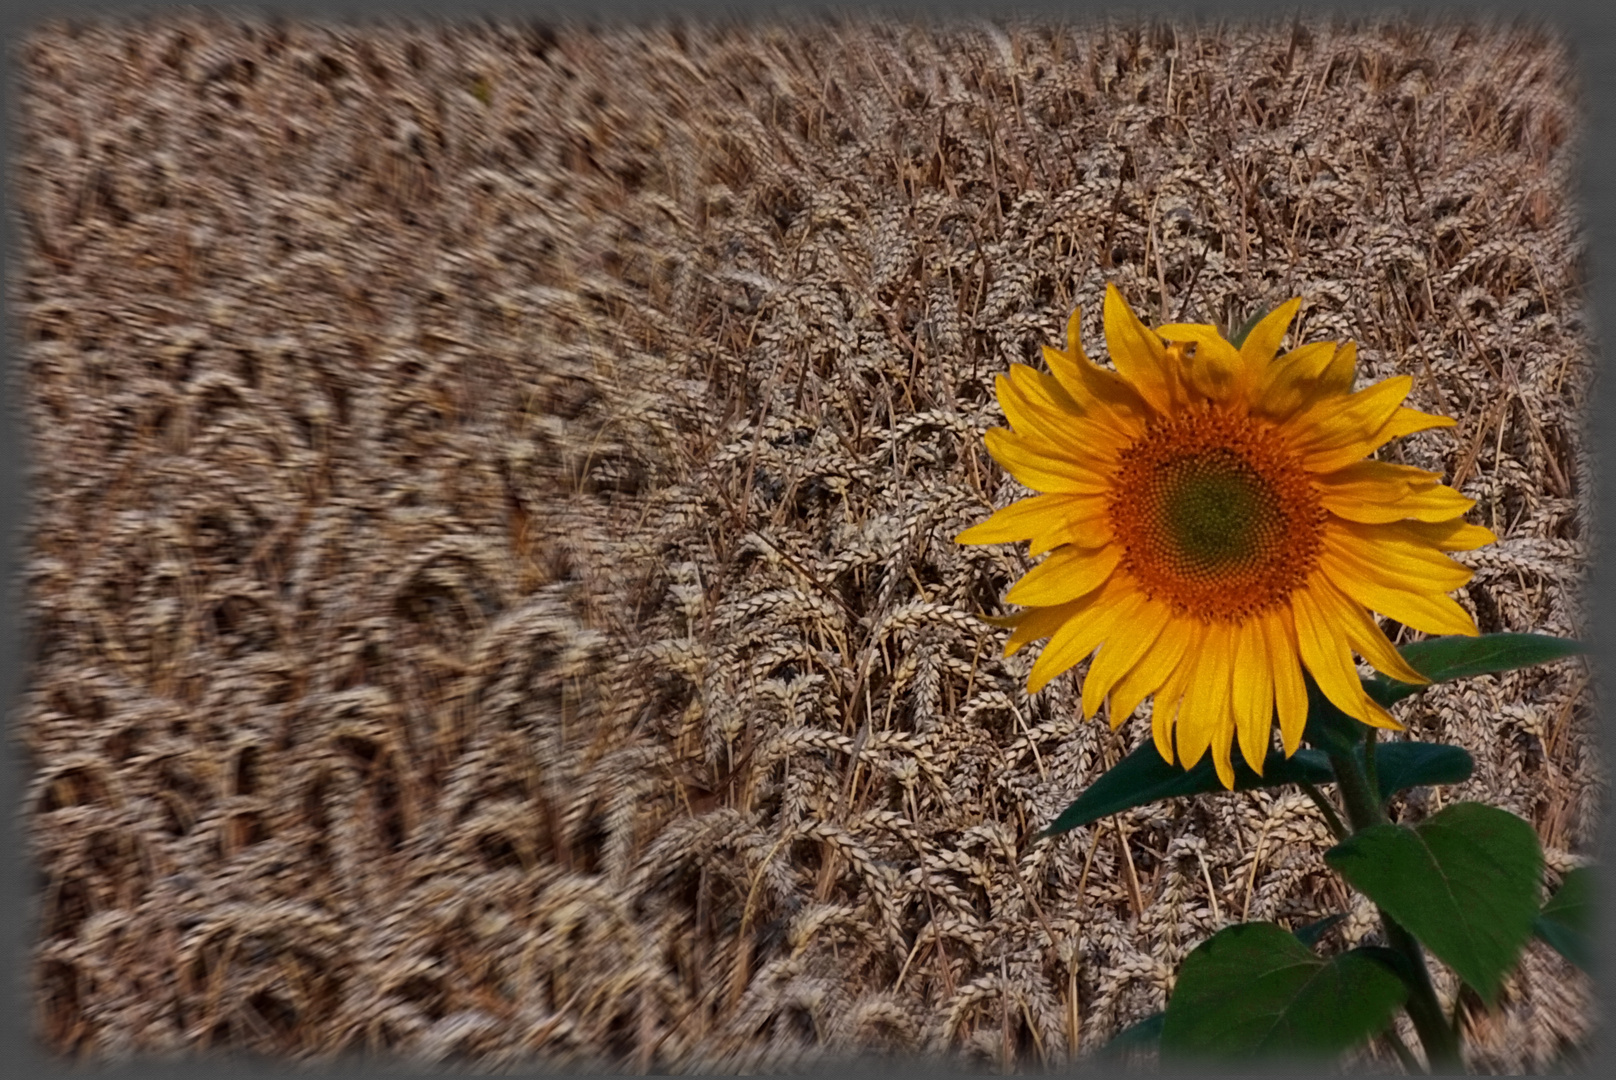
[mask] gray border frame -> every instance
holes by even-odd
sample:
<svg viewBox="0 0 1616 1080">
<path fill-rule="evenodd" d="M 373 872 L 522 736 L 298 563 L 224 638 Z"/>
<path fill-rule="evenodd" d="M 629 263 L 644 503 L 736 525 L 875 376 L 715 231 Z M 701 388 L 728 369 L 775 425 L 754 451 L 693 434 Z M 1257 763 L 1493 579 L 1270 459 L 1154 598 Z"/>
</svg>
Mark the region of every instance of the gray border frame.
<svg viewBox="0 0 1616 1080">
<path fill-rule="evenodd" d="M 601 23 L 647 20 L 678 12 L 701 18 L 763 20 L 839 12 L 880 13 L 925 19 L 1023 14 L 1065 18 L 1139 14 L 1208 18 L 1274 17 L 1297 11 L 1373 15 L 1402 9 L 1429 19 L 1488 17 L 1539 22 L 1559 32 L 1572 54 L 1584 107 L 1578 199 L 1584 230 L 1590 347 L 1600 354 L 1600 328 L 1616 326 L 1616 24 L 1616 7 L 1597 0 L 1553 0 L 1499 4 L 1449 0 L 1436 9 L 1420 4 L 1301 4 L 1263 0 L 1180 4 L 1155 0 L 1109 5 L 1093 0 L 996 5 L 989 0 L 781 4 L 746 0 L 564 0 L 560 3 L 489 2 L 471 9 L 451 2 L 337 2 L 206 5 L 222 12 L 339 21 L 385 17 L 461 21 L 484 17 L 521 17 Z M 21 530 L 27 520 L 26 447 L 19 405 L 22 373 L 12 344 L 10 310 L 22 234 L 11 211 L 11 155 L 6 151 L 7 174 L 3 194 L 6 261 L 5 358 L 0 395 L 0 649 L 0 703 L 6 720 L 0 757 L 0 978 L 0 1057 L 13 1075 L 52 1076 L 84 1072 L 122 1076 L 281 1076 L 299 1073 L 342 1076 L 438 1075 L 433 1070 L 351 1063 L 305 1068 L 247 1059 L 200 1058 L 180 1064 L 148 1062 L 96 1068 L 66 1066 L 40 1053 L 31 1035 L 33 1007 L 25 970 L 35 922 L 32 867 L 24 848 L 22 801 L 28 765 L 9 724 L 22 687 L 29 635 L 19 616 L 23 600 Z M 1616 391 L 1609 379 L 1596 377 L 1585 429 L 1594 453 L 1595 510 L 1587 586 L 1596 707 L 1608 698 L 1605 661 L 1616 626 L 1616 564 L 1603 561 L 1605 542 L 1616 522 Z M 26 1 L 4 15 L 5 68 L 0 94 L 6 116 L 0 150 L 9 151 L 17 98 L 12 60 L 17 39 L 40 21 L 68 18 L 128 18 L 171 12 L 182 5 Z M 948 1074 L 917 1060 L 897 1064 L 868 1062 L 822 1072 L 825 1076 L 868 1075 L 886 1080 Z M 1602 974 L 1595 979 L 1602 1022 L 1610 1017 L 1611 974 L 1616 962 L 1606 920 L 1597 937 Z M 1607 820 L 1601 820 L 1598 838 L 1602 898 L 1609 898 L 1616 848 Z M 1608 1031 L 1600 1026 L 1587 1064 L 1590 1074 L 1606 1074 L 1613 1064 Z M 1611 725 L 1601 720 L 1604 761 L 1616 761 Z"/>
</svg>

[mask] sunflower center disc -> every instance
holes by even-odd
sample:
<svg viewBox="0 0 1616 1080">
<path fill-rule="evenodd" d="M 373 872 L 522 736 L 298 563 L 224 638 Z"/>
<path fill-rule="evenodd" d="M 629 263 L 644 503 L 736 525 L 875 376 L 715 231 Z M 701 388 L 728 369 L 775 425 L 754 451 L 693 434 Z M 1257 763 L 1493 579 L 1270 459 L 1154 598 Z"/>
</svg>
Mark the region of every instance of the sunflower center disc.
<svg viewBox="0 0 1616 1080">
<path fill-rule="evenodd" d="M 1124 549 L 1123 567 L 1147 594 L 1169 602 L 1178 612 L 1210 621 L 1236 621 L 1279 605 L 1307 578 L 1317 560 L 1324 514 L 1315 488 L 1301 463 L 1270 427 L 1229 412 L 1205 406 L 1153 427 L 1140 441 L 1122 453 L 1109 504 L 1113 528 Z"/>
<path fill-rule="evenodd" d="M 1246 462 L 1231 452 L 1215 450 L 1198 456 L 1189 456 L 1164 463 L 1158 474 L 1158 495 L 1165 510 L 1164 523 L 1169 543 L 1163 555 L 1176 555 L 1184 570 L 1194 575 L 1214 572 L 1250 561 L 1279 522 L 1273 492 Z"/>
</svg>

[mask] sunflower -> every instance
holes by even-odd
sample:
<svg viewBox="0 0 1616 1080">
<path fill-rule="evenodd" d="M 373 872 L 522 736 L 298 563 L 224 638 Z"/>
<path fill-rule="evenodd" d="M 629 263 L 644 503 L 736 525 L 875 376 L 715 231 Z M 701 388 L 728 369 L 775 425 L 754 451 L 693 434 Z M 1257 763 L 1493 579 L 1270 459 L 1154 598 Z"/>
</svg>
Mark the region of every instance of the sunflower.
<svg viewBox="0 0 1616 1080">
<path fill-rule="evenodd" d="M 1363 691 L 1353 653 L 1395 680 L 1424 684 L 1379 628 L 1371 610 L 1425 633 L 1477 635 L 1475 622 L 1447 593 L 1467 583 L 1472 573 L 1443 553 L 1475 549 L 1496 539 L 1489 530 L 1461 520 L 1473 504 L 1427 471 L 1367 458 L 1392 439 L 1455 422 L 1402 406 L 1413 380 L 1400 375 L 1354 392 L 1355 346 L 1318 341 L 1275 355 L 1301 301 L 1291 300 L 1257 322 L 1238 349 L 1208 325 L 1144 326 L 1113 287 L 1108 287 L 1102 314 L 1113 371 L 1093 365 L 1080 347 L 1078 313 L 1069 320 L 1067 350 L 1043 349 L 1051 375 L 1020 364 L 997 378 L 997 395 L 1011 428 L 986 432 L 987 450 L 1021 485 L 1040 493 L 1012 504 L 956 537 L 968 545 L 1030 540 L 1030 553 L 1048 556 L 1010 589 L 1005 600 L 1025 609 L 995 623 L 1012 628 L 1006 656 L 1035 640 L 1049 638 L 1029 675 L 1031 693 L 1094 653 L 1081 691 L 1085 719 L 1109 699 L 1113 728 L 1153 694 L 1152 734 L 1161 757 L 1191 769 L 1210 748 L 1222 784 L 1233 787 L 1232 747 L 1237 737 L 1246 763 L 1261 774 L 1276 715 L 1286 756 L 1298 749 L 1308 713 L 1304 669 L 1337 708 L 1367 725 L 1400 730 L 1400 725 Z"/>
</svg>

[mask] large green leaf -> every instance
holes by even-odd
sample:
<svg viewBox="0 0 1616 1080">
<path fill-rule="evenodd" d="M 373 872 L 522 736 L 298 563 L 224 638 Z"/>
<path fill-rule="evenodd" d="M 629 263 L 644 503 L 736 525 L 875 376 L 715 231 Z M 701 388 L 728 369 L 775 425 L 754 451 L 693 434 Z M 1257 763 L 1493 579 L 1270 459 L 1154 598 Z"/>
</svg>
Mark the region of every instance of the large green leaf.
<svg viewBox="0 0 1616 1080">
<path fill-rule="evenodd" d="M 1189 771 L 1165 761 L 1147 740 L 1089 787 L 1038 836 L 1054 836 L 1091 823 L 1113 813 L 1160 800 L 1224 790 L 1209 756 Z M 1310 745 L 1287 759 L 1281 750 L 1270 747 L 1261 777 L 1248 767 L 1240 754 L 1234 755 L 1235 790 L 1276 787 L 1294 783 L 1326 784 L 1335 781 L 1326 752 L 1356 753 L 1362 761 L 1366 726 L 1345 714 L 1328 701 L 1312 678 L 1303 672 L 1310 704 L 1304 738 Z M 1382 799 L 1409 787 L 1460 782 L 1469 778 L 1473 765 L 1469 754 L 1458 747 L 1415 742 L 1395 742 L 1377 747 L 1377 773 Z M 1562 639 L 1533 638 L 1537 641 L 1568 645 Z M 1435 639 L 1472 643 L 1477 639 Z M 1405 650 L 1437 642 L 1420 642 Z"/>
<path fill-rule="evenodd" d="M 1209 758 L 1189 771 L 1163 761 L 1152 742 L 1145 742 L 1090 786 L 1038 836 L 1054 836 L 1091 823 L 1113 813 L 1160 800 L 1225 790 Z M 1380 743 L 1376 751 L 1377 773 L 1383 800 L 1402 790 L 1417 786 L 1458 783 L 1470 777 L 1473 766 L 1469 753 L 1458 747 L 1419 742 Z M 1304 748 L 1287 760 L 1280 749 L 1271 748 L 1260 777 L 1236 757 L 1236 790 L 1274 787 L 1295 783 L 1326 784 L 1335 781 L 1327 756 L 1322 751 Z M 1362 746 L 1355 751 L 1362 757 Z"/>
<path fill-rule="evenodd" d="M 1506 671 L 1548 662 L 1586 652 L 1585 646 L 1573 640 L 1535 634 L 1499 633 L 1475 637 L 1453 636 L 1438 637 L 1405 645 L 1398 650 L 1413 668 L 1435 683 Z M 1382 674 L 1363 681 L 1371 698 L 1386 707 L 1419 691 L 1423 687 L 1392 680 Z"/>
<path fill-rule="evenodd" d="M 1376 773 L 1382 801 L 1405 789 L 1438 784 L 1455 784 L 1469 779 L 1473 770 L 1473 758 L 1463 748 L 1442 744 L 1405 741 L 1377 743 L 1375 750 Z M 1361 762 L 1364 753 L 1360 746 L 1357 752 Z"/>
<path fill-rule="evenodd" d="M 1118 1033 L 1098 1051 L 1099 1056 L 1110 1059 L 1125 1058 L 1133 1054 L 1144 1054 L 1158 1049 L 1165 1013 L 1155 1013 Z"/>
<path fill-rule="evenodd" d="M 1415 827 L 1385 824 L 1360 831 L 1326 853 L 1326 861 L 1424 944 L 1490 1003 L 1530 936 L 1537 916 L 1542 853 L 1532 825 L 1511 813 L 1468 801 L 1450 806 Z"/>
<path fill-rule="evenodd" d="M 1560 888 L 1544 907 L 1534 924 L 1535 933 L 1583 971 L 1592 971 L 1594 960 L 1592 934 L 1595 887 L 1592 868 L 1573 869 L 1565 875 Z"/>
<path fill-rule="evenodd" d="M 1403 645 L 1398 651 L 1411 666 L 1435 682 L 1449 681 L 1549 662 L 1585 652 L 1585 646 L 1573 640 L 1541 635 L 1508 633 L 1474 637 L 1456 636 L 1439 637 Z M 1304 738 L 1308 744 L 1327 751 L 1344 752 L 1360 747 L 1367 727 L 1329 703 L 1308 672 L 1304 671 L 1309 706 Z M 1373 700 L 1388 708 L 1399 701 L 1420 691 L 1422 686 L 1404 683 L 1379 674 L 1363 680 L 1364 689 Z"/>
<path fill-rule="evenodd" d="M 1382 963 L 1355 950 L 1325 959 L 1274 923 L 1246 923 L 1227 927 L 1196 948 L 1183 963 L 1165 1015 L 1161 1038 L 1162 1053 L 1183 1058 L 1315 1058 L 1335 1056 L 1385 1029 L 1407 992 L 1405 984 Z"/>
<path fill-rule="evenodd" d="M 1152 742 L 1144 742 L 1087 789 L 1038 836 L 1054 836 L 1091 823 L 1111 814 L 1160 800 L 1225 790 L 1209 758 L 1189 771 L 1163 761 Z M 1461 748 L 1421 742 L 1380 743 L 1376 750 L 1377 775 L 1383 800 L 1408 787 L 1458 783 L 1470 777 L 1473 766 L 1470 754 Z M 1276 787 L 1294 783 L 1327 784 L 1335 779 L 1325 752 L 1304 748 L 1287 760 L 1280 749 L 1271 748 L 1260 777 L 1236 757 L 1236 790 Z M 1362 745 L 1355 750 L 1362 760 Z"/>
<path fill-rule="evenodd" d="M 1209 756 L 1189 771 L 1163 760 L 1152 741 L 1146 741 L 1092 784 L 1038 836 L 1055 836 L 1129 808 L 1165 799 L 1224 790 Z M 1270 748 L 1260 777 L 1235 755 L 1236 790 L 1246 790 L 1306 781 L 1314 784 L 1332 782 L 1333 775 L 1326 757 L 1316 751 L 1300 750 L 1288 760 L 1279 748 Z"/>
</svg>

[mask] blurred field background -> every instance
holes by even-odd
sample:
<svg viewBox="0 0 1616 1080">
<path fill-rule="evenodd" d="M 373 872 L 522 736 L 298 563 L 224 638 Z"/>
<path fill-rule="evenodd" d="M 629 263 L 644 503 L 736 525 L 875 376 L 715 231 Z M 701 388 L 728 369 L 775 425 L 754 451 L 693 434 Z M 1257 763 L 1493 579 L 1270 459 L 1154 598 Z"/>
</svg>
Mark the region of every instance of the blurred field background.
<svg viewBox="0 0 1616 1080">
<path fill-rule="evenodd" d="M 995 374 L 1057 342 L 1075 305 L 1098 357 L 1100 296 L 1114 281 L 1146 320 L 1232 323 L 1298 294 L 1303 338 L 1356 338 L 1362 380 L 1413 374 L 1415 406 L 1456 416 L 1459 427 L 1404 439 L 1392 458 L 1445 473 L 1502 541 L 1465 558 L 1477 578 L 1460 598 L 1484 629 L 1578 635 L 1590 489 L 1581 415 L 1591 374 L 1574 203 L 1579 108 L 1564 43 L 1524 25 L 1381 21 L 1037 24 L 848 22 L 572 27 L 509 23 L 327 25 L 173 18 L 43 25 L 13 46 L 21 88 L 11 186 L 23 257 L 9 283 L 25 369 L 33 499 L 27 543 L 34 653 L 18 726 L 33 769 L 25 809 L 37 867 L 36 1033 L 51 1052 L 85 1060 L 242 1050 L 305 1061 L 363 1052 L 500 1069 L 536 1059 L 635 1070 L 767 1070 L 860 1054 L 947 1055 L 1003 1072 L 1060 1066 L 1160 1007 L 1182 956 L 1228 921 L 1350 915 L 1325 945 L 1358 943 L 1377 925 L 1322 864 L 1329 834 L 1301 794 L 1229 793 L 1139 809 L 1049 842 L 1029 837 L 1150 729 L 1080 721 L 1071 677 L 1028 699 L 1029 652 L 1001 659 L 1003 633 L 978 622 L 1027 564 L 1017 549 L 955 547 L 954 533 L 1019 494 L 983 451 Z M 1459 797 L 1495 802 L 1535 823 L 1556 876 L 1587 860 L 1602 782 L 1585 666 L 1571 662 L 1433 690 L 1400 709 L 1414 736 L 1464 744 L 1478 762 L 1470 783 L 1397 802 L 1406 821 Z M 1537 942 L 1495 1011 L 1460 1002 L 1475 1069 L 1515 1073 L 1575 1062 L 1594 1021 L 1588 980 Z M 1396 1068 L 1380 1045 L 1358 1064 Z"/>
</svg>

